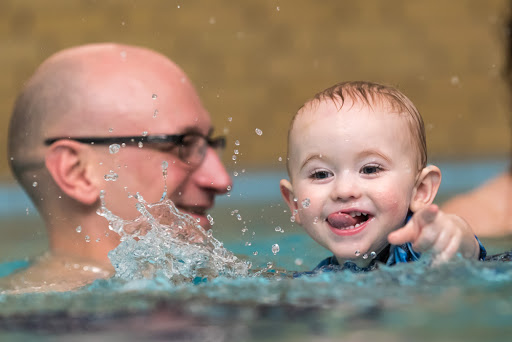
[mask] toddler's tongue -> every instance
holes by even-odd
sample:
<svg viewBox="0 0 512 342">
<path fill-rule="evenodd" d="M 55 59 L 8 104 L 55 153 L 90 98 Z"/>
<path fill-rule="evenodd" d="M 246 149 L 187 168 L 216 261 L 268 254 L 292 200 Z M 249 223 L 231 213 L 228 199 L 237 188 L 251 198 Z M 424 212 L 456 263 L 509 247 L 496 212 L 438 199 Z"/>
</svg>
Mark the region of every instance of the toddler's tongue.
<svg viewBox="0 0 512 342">
<path fill-rule="evenodd" d="M 339 213 L 335 213 L 328 215 L 327 220 L 332 227 L 340 229 L 348 227 L 353 226 L 358 223 L 357 219 L 348 214 L 337 212 Z"/>
</svg>

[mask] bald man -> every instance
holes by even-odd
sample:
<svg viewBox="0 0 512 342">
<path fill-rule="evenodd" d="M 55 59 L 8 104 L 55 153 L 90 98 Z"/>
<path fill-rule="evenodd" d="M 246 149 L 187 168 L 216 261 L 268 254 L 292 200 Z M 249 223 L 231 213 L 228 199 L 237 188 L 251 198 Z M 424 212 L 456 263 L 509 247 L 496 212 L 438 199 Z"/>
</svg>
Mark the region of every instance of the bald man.
<svg viewBox="0 0 512 342">
<path fill-rule="evenodd" d="M 213 206 L 215 196 L 226 192 L 231 185 L 231 180 L 215 150 L 224 147 L 224 138 L 213 138 L 213 129 L 209 113 L 203 106 L 191 82 L 182 70 L 165 56 L 144 48 L 114 44 L 96 44 L 71 48 L 57 53 L 44 62 L 26 84 L 15 104 L 9 131 L 9 156 L 11 168 L 18 181 L 33 201 L 46 225 L 50 248 L 49 252 L 28 267 L 3 279 L 0 287 L 22 291 L 61 291 L 73 289 L 89 283 L 98 278 L 108 278 L 114 273 L 107 254 L 120 243 L 119 235 L 108 230 L 107 220 L 96 213 L 100 205 L 100 191 L 105 190 L 105 206 L 116 215 L 124 219 L 134 219 L 138 215 L 132 195 L 138 192 L 150 203 L 159 201 L 164 190 L 162 163 L 167 161 L 168 167 L 166 182 L 168 198 L 173 201 L 179 210 L 194 217 L 204 228 L 208 229 L 207 211 Z M 108 148 L 112 145 L 122 146 L 116 154 Z"/>
</svg>

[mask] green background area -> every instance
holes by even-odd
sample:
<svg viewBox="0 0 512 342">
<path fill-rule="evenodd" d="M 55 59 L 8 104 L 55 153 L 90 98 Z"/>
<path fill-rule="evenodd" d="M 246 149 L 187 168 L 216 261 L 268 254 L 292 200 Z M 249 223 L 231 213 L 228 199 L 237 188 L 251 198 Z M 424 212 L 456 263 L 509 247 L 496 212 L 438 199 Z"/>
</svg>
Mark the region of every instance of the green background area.
<svg viewBox="0 0 512 342">
<path fill-rule="evenodd" d="M 413 100 L 425 118 L 430 154 L 435 159 L 448 159 L 494 157 L 507 158 L 510 149 L 509 92 L 503 76 L 506 53 L 506 26 L 510 10 L 510 1 L 434 0 L 353 1 L 253 0 L 243 1 L 153 0 L 129 1 L 1 0 L 0 8 L 0 145 L 5 146 L 9 116 L 17 93 L 25 81 L 43 60 L 60 49 L 91 42 L 112 41 L 146 46 L 162 52 L 179 64 L 191 78 L 212 115 L 218 132 L 227 134 L 230 142 L 224 157 L 229 170 L 256 169 L 285 169 L 279 157 L 284 160 L 287 128 L 292 114 L 314 93 L 340 81 L 362 79 L 382 82 L 397 86 Z M 8 171 L 6 151 L 3 147 L 0 151 L 0 180 L 12 181 Z M 236 163 L 231 159 L 235 148 L 240 151 Z M 261 137 L 255 133 L 256 127 L 263 131 Z M 235 140 L 240 140 L 240 146 L 233 145 Z"/>
</svg>

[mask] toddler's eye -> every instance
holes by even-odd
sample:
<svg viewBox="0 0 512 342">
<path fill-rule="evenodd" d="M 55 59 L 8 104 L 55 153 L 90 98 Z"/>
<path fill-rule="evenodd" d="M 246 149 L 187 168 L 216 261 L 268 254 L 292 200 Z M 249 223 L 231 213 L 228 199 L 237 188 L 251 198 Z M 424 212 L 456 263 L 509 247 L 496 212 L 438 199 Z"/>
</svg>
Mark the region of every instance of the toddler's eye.
<svg viewBox="0 0 512 342">
<path fill-rule="evenodd" d="M 361 173 L 366 174 L 373 174 L 377 173 L 383 169 L 378 165 L 366 165 L 368 166 L 364 166 L 361 170 Z"/>
<path fill-rule="evenodd" d="M 322 170 L 318 170 L 320 171 L 315 171 L 311 174 L 310 178 L 317 179 L 325 179 L 333 175 L 332 174 L 332 173 L 328 171 Z"/>
</svg>

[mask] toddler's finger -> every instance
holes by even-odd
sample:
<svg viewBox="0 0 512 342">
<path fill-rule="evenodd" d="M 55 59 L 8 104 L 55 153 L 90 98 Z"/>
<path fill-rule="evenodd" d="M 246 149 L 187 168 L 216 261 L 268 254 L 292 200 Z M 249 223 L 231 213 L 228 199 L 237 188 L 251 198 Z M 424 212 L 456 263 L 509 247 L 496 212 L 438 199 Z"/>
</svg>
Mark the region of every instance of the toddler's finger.
<svg viewBox="0 0 512 342">
<path fill-rule="evenodd" d="M 412 220 L 415 220 L 418 225 L 422 228 L 427 225 L 435 221 L 436 218 L 439 211 L 439 206 L 433 204 L 421 210 L 413 215 Z"/>
<path fill-rule="evenodd" d="M 420 232 L 420 227 L 411 219 L 405 226 L 393 232 L 388 235 L 388 242 L 394 245 L 398 245 L 403 244 L 407 242 L 415 241 Z"/>
</svg>

